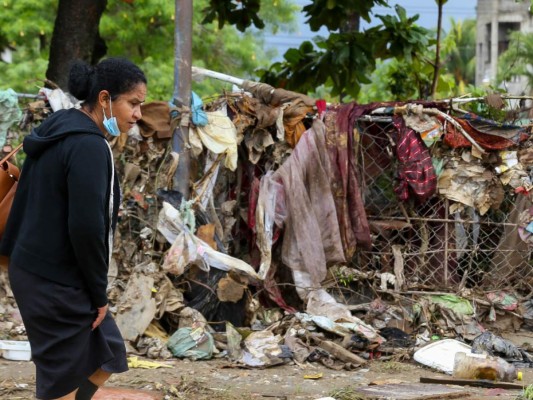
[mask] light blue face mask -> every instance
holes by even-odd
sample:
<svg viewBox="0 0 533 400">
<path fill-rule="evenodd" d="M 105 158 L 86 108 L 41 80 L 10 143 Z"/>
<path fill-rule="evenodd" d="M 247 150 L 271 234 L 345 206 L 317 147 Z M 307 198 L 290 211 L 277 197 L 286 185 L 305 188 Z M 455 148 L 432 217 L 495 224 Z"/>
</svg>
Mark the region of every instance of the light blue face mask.
<svg viewBox="0 0 533 400">
<path fill-rule="evenodd" d="M 103 124 L 109 134 L 113 136 L 119 136 L 120 134 L 121 133 L 117 123 L 116 117 L 113 116 L 112 109 L 112 103 L 110 98 L 110 109 L 111 115 L 110 113 L 111 118 L 107 119 L 104 108 L 103 111 L 104 116 L 103 123 Z"/>
</svg>

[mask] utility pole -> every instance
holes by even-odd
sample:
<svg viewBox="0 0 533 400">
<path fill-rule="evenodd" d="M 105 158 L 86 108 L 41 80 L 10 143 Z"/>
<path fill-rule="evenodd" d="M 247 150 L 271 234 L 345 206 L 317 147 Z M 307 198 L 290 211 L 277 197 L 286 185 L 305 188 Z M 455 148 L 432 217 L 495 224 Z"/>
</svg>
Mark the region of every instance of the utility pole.
<svg viewBox="0 0 533 400">
<path fill-rule="evenodd" d="M 192 29 L 193 7 L 192 0 L 175 0 L 175 22 L 174 45 L 174 84 L 173 103 L 178 107 L 183 107 L 190 108 L 191 98 L 191 79 L 192 57 Z M 190 158 L 188 126 L 183 126 L 179 124 L 174 131 L 172 139 L 172 145 L 173 151 L 179 154 L 179 162 L 173 178 L 173 187 L 181 193 L 185 199 L 189 199 L 190 165 Z"/>
</svg>

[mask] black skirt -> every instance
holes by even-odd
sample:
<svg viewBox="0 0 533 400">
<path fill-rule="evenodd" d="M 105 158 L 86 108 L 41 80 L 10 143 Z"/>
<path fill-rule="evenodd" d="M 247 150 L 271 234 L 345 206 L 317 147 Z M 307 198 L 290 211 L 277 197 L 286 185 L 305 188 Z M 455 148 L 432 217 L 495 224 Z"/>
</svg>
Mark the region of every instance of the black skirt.
<svg viewBox="0 0 533 400">
<path fill-rule="evenodd" d="M 116 324 L 109 312 L 97 329 L 92 330 L 91 326 L 97 315 L 96 309 L 92 307 L 87 289 L 67 286 L 48 280 L 11 264 L 9 270 L 10 285 L 18 305 L 31 347 L 32 359 L 36 366 L 36 397 L 45 400 L 61 397 L 75 390 L 86 379 L 100 368 L 111 373 L 123 372 L 128 369 L 124 341 Z"/>
</svg>

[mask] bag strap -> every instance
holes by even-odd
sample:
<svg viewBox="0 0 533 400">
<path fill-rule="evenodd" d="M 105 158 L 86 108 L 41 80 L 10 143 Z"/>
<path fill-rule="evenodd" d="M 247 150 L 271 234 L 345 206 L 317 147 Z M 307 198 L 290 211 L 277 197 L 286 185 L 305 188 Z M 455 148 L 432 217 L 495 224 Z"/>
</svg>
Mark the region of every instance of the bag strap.
<svg viewBox="0 0 533 400">
<path fill-rule="evenodd" d="M 7 161 L 22 148 L 23 144 L 24 143 L 21 143 L 17 146 L 8 154 L 1 160 L 0 161 L 0 165 L 4 164 Z"/>
</svg>

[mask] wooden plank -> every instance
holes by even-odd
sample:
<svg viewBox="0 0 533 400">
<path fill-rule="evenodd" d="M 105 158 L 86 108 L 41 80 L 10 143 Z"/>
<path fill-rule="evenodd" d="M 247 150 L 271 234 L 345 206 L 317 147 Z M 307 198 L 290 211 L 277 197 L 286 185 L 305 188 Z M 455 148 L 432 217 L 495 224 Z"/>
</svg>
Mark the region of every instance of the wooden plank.
<svg viewBox="0 0 533 400">
<path fill-rule="evenodd" d="M 518 384 L 507 382 L 502 382 L 483 380 L 466 379 L 446 378 L 438 378 L 420 377 L 420 382 L 422 383 L 443 384 L 465 386 L 472 386 L 488 388 L 500 388 L 512 390 L 520 390 L 524 389 L 525 385 L 523 384 Z"/>
<path fill-rule="evenodd" d="M 350 363 L 358 366 L 366 364 L 367 360 L 360 357 L 334 342 L 325 340 L 319 342 L 317 345 L 328 352 L 336 358 L 337 358 L 341 361 L 346 363 Z"/>
<path fill-rule="evenodd" d="M 356 391 L 369 399 L 385 399 L 406 400 L 426 400 L 449 399 L 455 399 L 457 398 L 464 399 L 470 396 L 468 392 L 461 388 L 453 387 L 449 387 L 444 385 L 432 384 L 409 383 L 407 384 L 393 384 L 370 386 L 362 388 L 357 388 Z"/>
</svg>

